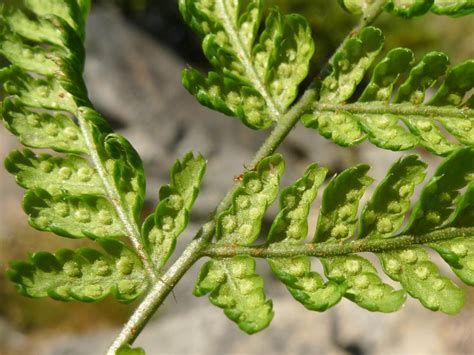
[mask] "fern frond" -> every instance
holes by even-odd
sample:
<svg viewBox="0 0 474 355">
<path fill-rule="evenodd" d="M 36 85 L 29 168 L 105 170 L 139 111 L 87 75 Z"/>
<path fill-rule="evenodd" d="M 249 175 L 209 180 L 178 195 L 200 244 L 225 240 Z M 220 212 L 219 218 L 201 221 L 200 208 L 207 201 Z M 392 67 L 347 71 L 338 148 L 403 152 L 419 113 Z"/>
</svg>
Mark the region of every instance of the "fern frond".
<svg viewBox="0 0 474 355">
<path fill-rule="evenodd" d="M 161 187 L 160 194 L 160 201 L 154 213 L 147 218 L 143 225 L 142 235 L 144 239 L 144 244 L 147 248 L 150 255 L 157 270 L 161 269 L 171 255 L 175 248 L 177 239 L 187 226 L 189 218 L 189 214 L 198 194 L 200 185 L 206 169 L 206 162 L 202 156 L 194 157 L 190 152 L 181 159 L 176 161 L 171 171 L 171 184 Z"/>
<path fill-rule="evenodd" d="M 193 29 L 204 37 L 203 44 L 204 53 L 215 69 L 205 76 L 192 68 L 183 72 L 183 84 L 202 104 L 231 116 L 237 117 L 248 126 L 255 129 L 267 128 L 279 120 L 296 98 L 299 84 L 306 78 L 314 48 L 310 27 L 305 18 L 298 15 L 284 15 L 277 9 L 272 9 L 266 21 L 265 30 L 258 37 L 258 32 L 263 13 L 263 0 L 225 0 L 209 1 L 180 0 L 180 10 L 185 20 Z"/>
<path fill-rule="evenodd" d="M 321 243 L 348 240 L 354 233 L 358 225 L 357 214 L 360 200 L 366 189 L 373 181 L 367 174 L 369 167 L 365 165 L 360 165 L 345 171 L 331 181 L 325 190 L 317 226 L 314 242 Z M 328 279 L 341 283 L 346 283 L 348 287 L 344 295 L 362 307 L 372 311 L 392 312 L 398 310 L 405 300 L 404 292 L 394 291 L 392 287 L 383 283 L 377 274 L 376 270 L 369 261 L 359 256 L 352 256 L 340 258 L 321 258 Z M 366 292 L 369 287 L 372 292 Z"/>
<path fill-rule="evenodd" d="M 0 36 L 0 52 L 12 65 L 0 70 L 0 80 L 7 95 L 2 103 L 0 112 L 6 127 L 27 147 L 51 149 L 64 154 L 57 156 L 45 154 L 37 155 L 30 150 L 12 152 L 6 160 L 6 168 L 16 176 L 18 183 L 27 190 L 23 205 L 32 226 L 39 230 L 50 231 L 62 236 L 76 238 L 116 238 L 128 236 L 143 263 L 150 278 L 154 278 L 154 273 L 145 252 L 140 244 L 139 220 L 145 194 L 145 182 L 142 162 L 135 150 L 123 137 L 113 133 L 106 121 L 94 109 L 88 98 L 82 75 L 84 68 L 85 52 L 83 44 L 86 18 L 90 5 L 89 1 L 64 0 L 6 1 L 0 8 L 1 29 Z"/>
<path fill-rule="evenodd" d="M 411 50 L 404 48 L 397 48 L 390 51 L 375 67 L 370 81 L 358 98 L 354 101 L 354 93 L 383 46 L 383 37 L 381 31 L 372 27 L 367 27 L 357 37 L 351 39 L 335 54 L 331 73 L 321 84 L 320 99 L 314 106 L 314 112 L 303 116 L 302 121 L 306 127 L 316 129 L 325 137 L 342 146 L 351 146 L 360 143 L 366 139 L 380 148 L 392 150 L 408 150 L 420 145 L 436 155 L 446 155 L 460 147 L 448 138 L 438 125 L 442 126 L 461 143 L 468 146 L 474 146 L 474 114 L 470 97 L 474 82 L 474 60 L 469 60 L 448 70 L 449 59 L 443 53 L 435 52 L 427 53 L 417 65 L 413 66 L 414 56 Z M 444 74 L 445 76 L 433 97 L 425 103 L 426 91 L 435 85 Z M 401 75 L 410 69 L 409 76 L 394 94 L 394 88 Z"/>
<path fill-rule="evenodd" d="M 183 82 L 201 103 L 240 119 L 251 128 L 261 129 L 280 123 L 254 159 L 260 162 L 240 177 L 239 182 L 219 206 L 213 220 L 203 226 L 183 254 L 166 273 L 160 274 L 175 248 L 176 240 L 186 227 L 206 169 L 205 158 L 188 153 L 172 167 L 170 183 L 159 190 L 159 203 L 153 214 L 140 223 L 145 194 L 144 166 L 138 154 L 125 138 L 115 133 L 89 100 L 83 78 L 85 25 L 90 8 L 90 0 L 5 0 L 0 7 L 0 53 L 11 65 L 0 70 L 0 79 L 7 97 L 1 102 L 0 113 L 5 126 L 28 148 L 13 152 L 6 158 L 6 168 L 26 190 L 23 207 L 33 228 L 71 238 L 87 238 L 101 246 L 103 251 L 90 248 L 33 253 L 27 262 L 13 261 L 7 274 L 25 296 L 96 302 L 110 295 L 127 304 L 152 287 L 111 348 L 111 353 L 140 354 L 144 351 L 128 346 L 187 270 L 203 255 L 212 258 L 202 266 L 193 293 L 208 298 L 244 331 L 254 334 L 268 326 L 274 316 L 272 302 L 265 294 L 263 280 L 257 273 L 254 257 L 266 258 L 273 272 L 298 302 L 310 310 L 324 311 L 336 305 L 343 297 L 370 311 L 393 312 L 401 308 L 408 294 L 420 301 L 426 308 L 454 315 L 464 305 L 464 291 L 438 270 L 427 249 L 437 251 L 463 283 L 474 285 L 474 98 L 474 60 L 467 61 L 448 70 L 448 59 L 443 53 L 430 52 L 415 67 L 412 51 L 396 47 L 374 67 L 371 80 L 356 98 L 354 94 L 382 49 L 384 39 L 380 30 L 370 27 L 355 31 L 358 36 L 348 39 L 330 61 L 333 70 L 319 85 L 313 84 L 293 110 L 289 110 L 306 75 L 315 48 L 306 19 L 272 10 L 261 32 L 263 0 L 180 0 L 180 9 L 186 22 L 203 36 L 203 50 L 214 69 L 206 76 L 191 68 L 183 73 Z M 367 139 L 381 148 L 404 151 L 419 144 L 438 155 L 448 155 L 425 187 L 403 228 L 415 187 L 425 179 L 426 165 L 416 156 L 403 157 L 393 165 L 359 215 L 361 199 L 373 181 L 366 165 L 355 166 L 334 177 L 324 190 L 314 238 L 307 244 L 308 216 L 328 170 L 312 164 L 302 177 L 280 194 L 280 210 L 263 245 L 253 246 L 261 232 L 265 214 L 278 195 L 285 164 L 281 155 L 271 155 L 312 102 L 311 113 L 303 117 L 303 122 L 339 144 L 349 146 Z M 408 17 L 430 10 L 455 16 L 472 12 L 471 1 L 413 1 L 409 3 L 388 0 L 387 9 Z M 384 273 L 401 285 L 399 290 L 384 282 L 372 262 L 358 254 L 372 252 L 380 261 Z M 375 18 L 385 3 L 379 2 L 361 23 L 360 29 Z M 311 269 L 310 257 L 319 257 L 326 279 Z M 366 1 L 342 1 L 345 6 L 359 12 Z M 452 143 L 438 125 L 442 126 L 468 149 Z M 434 95 L 425 103 L 426 91 L 440 82 Z M 410 73 L 400 86 L 396 83 L 406 70 Z M 35 153 L 34 149 L 51 149 L 55 154 Z M 127 236 L 132 248 L 117 239 Z M 314 102 L 317 90 L 320 101 Z"/>
<path fill-rule="evenodd" d="M 385 10 L 397 16 L 405 18 L 410 18 L 422 15 L 430 11 L 435 14 L 440 15 L 446 15 L 454 17 L 458 17 L 468 15 L 474 12 L 474 3 L 470 0 L 452 0 L 448 1 L 444 0 L 414 0 L 410 1 L 402 0 L 389 0 L 385 8 Z M 369 0 L 338 0 L 342 7 L 353 14 L 362 14 L 368 8 L 369 8 L 373 1 Z"/>
<path fill-rule="evenodd" d="M 197 284 L 197 294 L 211 293 L 211 302 L 224 308 L 244 331 L 248 315 L 234 316 L 243 314 L 238 310 L 244 306 L 231 289 L 240 290 L 242 279 L 223 272 L 223 264 L 244 259 L 247 267 L 243 278 L 256 278 L 250 257 L 266 258 L 277 278 L 283 282 L 295 299 L 311 310 L 323 311 L 335 305 L 343 296 L 369 311 L 396 312 L 405 302 L 407 293 L 421 302 L 426 308 L 450 314 L 457 313 L 464 304 L 464 291 L 449 278 L 442 275 L 425 248 L 430 248 L 438 252 L 452 268 L 455 274 L 467 285 L 474 284 L 474 218 L 474 183 L 474 148 L 465 148 L 455 152 L 444 161 L 422 191 L 405 228 L 401 231 L 416 186 L 425 179 L 427 165 L 414 155 L 403 157 L 392 166 L 363 209 L 358 220 L 359 204 L 367 188 L 374 180 L 367 175 L 367 165 L 359 165 L 346 170 L 331 180 L 324 191 L 314 239 L 305 245 L 309 210 L 326 175 L 326 170 L 315 165 L 310 166 L 302 178 L 283 190 L 280 197 L 280 212 L 272 224 L 266 244 L 259 246 L 249 246 L 256 239 L 236 236 L 227 242 L 219 241 L 204 252 L 213 258 L 203 269 Z M 383 282 L 372 262 L 358 254 L 365 252 L 374 253 L 380 260 L 384 272 L 402 286 L 398 290 Z M 257 219 L 225 219 L 233 231 L 259 222 L 261 217 Z M 318 257 L 323 266 L 328 282 L 311 270 L 310 256 Z M 249 288 L 259 294 L 254 305 L 244 304 L 248 308 L 260 306 L 263 299 L 261 285 L 258 281 L 258 287 Z M 267 309 L 259 308 L 267 317 L 262 326 L 267 326 L 271 319 Z M 228 285 L 230 277 L 235 282 Z"/>
<path fill-rule="evenodd" d="M 176 163 L 171 173 L 171 184 L 160 189 L 160 203 L 154 215 L 149 217 L 140 232 L 141 214 L 145 196 L 145 181 L 143 164 L 138 154 L 124 137 L 114 133 L 106 121 L 93 107 L 88 98 L 82 75 L 84 69 L 85 53 L 83 42 L 85 34 L 85 23 L 90 7 L 90 0 L 24 0 L 6 2 L 0 6 L 0 52 L 12 65 L 0 70 L 0 80 L 7 95 L 1 104 L 0 111 L 4 124 L 27 147 L 53 150 L 61 154 L 36 154 L 33 150 L 14 151 L 6 158 L 6 169 L 15 176 L 18 184 L 27 190 L 22 205 L 29 218 L 30 225 L 39 230 L 52 232 L 63 237 L 92 239 L 102 245 L 107 254 L 101 254 L 93 249 L 61 250 L 55 254 L 35 253 L 29 262 L 13 262 L 10 276 L 24 294 L 36 297 L 49 295 L 55 299 L 68 300 L 97 301 L 112 293 L 119 301 L 127 302 L 137 298 L 148 285 L 148 281 L 156 281 L 156 275 L 173 252 L 177 238 L 187 225 L 190 210 L 196 198 L 206 165 L 203 158 L 189 154 Z M 110 238 L 129 237 L 134 250 Z M 97 263 L 104 264 L 108 271 L 95 271 Z M 68 274 L 74 264 L 74 275 Z"/>
<path fill-rule="evenodd" d="M 147 286 L 146 274 L 140 261 L 134 252 L 118 241 L 110 239 L 100 239 L 96 241 L 103 247 L 104 252 L 89 248 L 81 248 L 76 250 L 62 249 L 53 254 L 45 252 L 38 252 L 31 255 L 29 262 L 11 262 L 11 268 L 7 273 L 8 278 L 16 284 L 18 289 L 23 295 L 34 298 L 47 297 L 62 301 L 78 300 L 84 302 L 95 302 L 111 295 L 119 301 L 125 303 L 133 301 L 143 293 Z"/>
</svg>

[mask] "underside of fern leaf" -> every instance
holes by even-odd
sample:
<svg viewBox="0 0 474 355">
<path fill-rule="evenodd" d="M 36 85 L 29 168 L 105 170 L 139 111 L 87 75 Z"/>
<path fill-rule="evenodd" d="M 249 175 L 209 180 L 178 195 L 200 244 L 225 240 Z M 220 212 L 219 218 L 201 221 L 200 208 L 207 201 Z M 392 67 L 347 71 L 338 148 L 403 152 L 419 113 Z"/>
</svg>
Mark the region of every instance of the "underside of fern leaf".
<svg viewBox="0 0 474 355">
<path fill-rule="evenodd" d="M 369 26 L 346 42 L 333 57 L 331 73 L 322 81 L 318 101 L 314 103 L 314 112 L 304 115 L 303 122 L 307 127 L 316 129 L 325 137 L 342 146 L 353 146 L 367 139 L 380 148 L 394 150 L 408 150 L 420 145 L 435 154 L 444 156 L 459 148 L 443 129 L 463 145 L 474 146 L 474 113 L 471 96 L 474 85 L 474 61 L 470 60 L 448 69 L 449 61 L 445 53 L 429 52 L 416 65 L 413 52 L 405 48 L 392 49 L 375 67 L 370 81 L 361 94 L 353 95 L 382 50 L 384 38 L 380 30 Z M 297 96 L 298 87 L 308 74 L 309 62 L 314 52 L 314 44 L 309 26 L 304 19 L 296 15 L 283 15 L 275 8 L 269 13 L 262 33 L 258 36 L 262 14 L 262 1 L 232 1 L 228 0 L 208 1 L 191 1 L 182 0 L 180 4 L 182 14 L 187 23 L 204 37 L 203 51 L 214 68 L 206 77 L 197 70 L 188 69 L 183 72 L 183 84 L 203 104 L 231 116 L 239 117 L 245 124 L 254 129 L 264 129 L 281 119 Z M 409 75 L 403 83 L 397 83 L 405 74 Z M 436 8 L 443 5 L 427 1 Z M 433 97 L 430 90 L 437 85 Z"/>
<path fill-rule="evenodd" d="M 54 299 L 62 301 L 78 300 L 84 302 L 91 302 L 100 300 L 110 295 L 122 302 L 127 303 L 134 300 L 143 293 L 147 286 L 147 282 L 143 268 L 135 253 L 116 240 L 108 239 L 99 239 L 98 243 L 104 248 L 105 254 L 90 248 L 83 248 L 75 250 L 61 249 L 53 254 L 42 252 L 31 254 L 29 263 L 16 261 L 11 263 L 11 268 L 7 274 L 10 279 L 18 285 L 18 289 L 23 295 L 36 298 L 49 296 Z"/>
<path fill-rule="evenodd" d="M 268 326 L 273 317 L 272 304 L 266 297 L 263 291 L 263 279 L 255 273 L 255 262 L 251 257 L 243 255 L 227 259 L 215 259 L 208 262 L 202 267 L 194 292 L 195 296 L 202 296 L 209 293 L 209 300 L 217 306 L 223 308 L 226 315 L 238 324 L 241 329 L 251 334 L 259 331 Z M 263 218 L 268 207 L 278 195 L 279 181 L 284 169 L 284 163 L 281 156 L 277 155 L 263 160 L 254 171 L 247 174 L 244 178 L 241 187 L 234 193 L 232 207 L 221 213 L 218 217 L 216 236 L 218 243 L 229 243 L 243 246 L 252 244 L 259 235 Z"/>
<path fill-rule="evenodd" d="M 122 302 L 129 302 L 138 297 L 148 285 L 147 273 L 152 278 L 150 265 L 145 265 L 144 251 L 128 249 L 118 238 L 127 236 L 133 241 L 144 197 L 145 182 L 142 164 L 138 155 L 124 138 L 113 133 L 107 123 L 93 108 L 88 99 L 82 76 L 85 57 L 83 44 L 85 23 L 89 7 L 89 1 L 35 1 L 6 1 L 1 8 L 0 52 L 12 65 L 0 70 L 0 80 L 8 96 L 2 101 L 1 112 L 5 126 L 28 148 L 48 148 L 62 154 L 36 154 L 33 150 L 13 151 L 6 160 L 6 167 L 26 190 L 23 206 L 33 228 L 70 238 L 90 238 L 96 240 L 105 250 L 105 254 L 94 249 L 60 250 L 54 254 L 40 252 L 32 255 L 29 262 L 13 262 L 9 276 L 26 296 L 37 297 L 49 296 L 62 300 L 96 301 L 110 294 Z"/>
<path fill-rule="evenodd" d="M 0 53 L 11 65 L 0 70 L 0 80 L 6 94 L 0 112 L 5 127 L 17 136 L 26 149 L 11 151 L 4 164 L 15 179 L 26 190 L 23 206 L 32 227 L 68 238 L 86 238 L 101 248 L 60 249 L 54 253 L 34 252 L 26 262 L 13 261 L 7 274 L 25 296 L 94 302 L 111 295 L 120 302 L 129 303 L 153 287 L 137 311 L 144 322 L 194 262 L 204 255 L 212 258 L 202 266 L 193 292 L 197 296 L 206 296 L 245 332 L 254 334 L 268 326 L 273 318 L 273 304 L 265 295 L 263 279 L 257 274 L 254 257 L 265 258 L 276 277 L 284 284 L 294 298 L 309 310 L 322 312 L 336 305 L 344 297 L 369 311 L 396 312 L 410 295 L 429 309 L 454 315 L 464 304 L 464 292 L 452 279 L 442 275 L 430 256 L 429 250 L 439 253 L 462 282 L 474 286 L 474 120 L 473 105 L 474 61 L 470 60 L 448 69 L 448 58 L 440 52 L 430 52 L 416 65 L 412 51 L 404 48 L 393 49 L 374 68 L 370 82 L 358 95 L 354 94 L 382 49 L 384 39 L 380 30 L 368 26 L 347 40 L 333 57 L 329 75 L 309 90 L 314 93 L 292 119 L 295 123 L 305 111 L 302 123 L 341 145 L 350 146 L 367 139 L 380 148 L 403 151 L 421 145 L 433 153 L 448 156 L 422 190 L 417 203 L 411 208 L 415 187 L 424 181 L 427 165 L 413 154 L 397 160 L 361 210 L 359 204 L 372 182 L 367 164 L 354 166 L 333 177 L 325 187 L 314 237 L 306 243 L 311 207 L 327 175 L 327 170 L 313 163 L 295 183 L 278 192 L 285 165 L 282 155 L 272 154 L 294 125 L 286 123 L 252 168 L 241 176 L 210 222 L 204 225 L 181 257 L 166 273 L 162 272 L 186 226 L 206 169 L 204 157 L 189 153 L 177 161 L 171 171 L 169 184 L 160 188 L 157 209 L 141 223 L 145 193 L 145 176 L 142 161 L 129 142 L 114 132 L 90 102 L 83 78 L 85 24 L 90 6 L 89 0 L 6 0 L 0 6 Z M 203 50 L 213 67 L 207 76 L 192 68 L 183 72 L 184 85 L 201 103 L 240 119 L 250 128 L 263 129 L 284 120 L 297 96 L 299 86 L 306 77 L 314 47 L 308 22 L 299 15 L 284 15 L 273 8 L 262 25 L 264 0 L 180 0 L 180 10 L 187 23 L 203 37 Z M 462 0 L 450 2 L 417 0 L 409 3 L 388 0 L 386 9 L 408 17 L 429 11 L 456 16 L 472 13 L 472 3 Z M 254 245 L 260 235 L 266 211 L 279 195 L 280 210 L 263 245 Z M 144 353 L 128 346 L 145 323 L 129 328 L 133 334 L 115 348 L 117 354 Z M 374 253 L 387 276 L 400 284 L 399 290 L 385 282 L 371 261 L 358 254 Z M 339 1 L 352 12 L 373 1 Z M 325 278 L 312 270 L 310 257 L 317 257 L 323 266 Z M 462 144 L 453 144 L 440 125 Z M 405 72 L 409 73 L 403 83 L 396 84 Z M 433 93 L 427 91 L 439 84 Z"/>
<path fill-rule="evenodd" d="M 320 100 L 314 104 L 314 112 L 304 116 L 302 120 L 306 127 L 316 129 L 325 137 L 342 146 L 352 146 L 360 143 L 367 139 L 380 148 L 394 150 L 408 150 L 420 145 L 436 155 L 446 155 L 460 147 L 447 136 L 441 126 L 462 144 L 474 147 L 474 111 L 472 105 L 472 90 L 474 86 L 474 60 L 469 60 L 448 70 L 449 60 L 445 54 L 438 52 L 429 52 L 415 66 L 413 52 L 405 48 L 397 48 L 390 51 L 374 68 L 371 79 L 360 95 L 354 95 L 358 86 L 383 46 L 383 36 L 379 29 L 367 27 L 358 36 L 349 40 L 334 56 L 331 74 L 321 82 Z M 426 92 L 439 82 L 438 87 L 431 98 L 425 103 Z M 408 78 L 395 90 L 399 78 L 407 72 Z"/>
<path fill-rule="evenodd" d="M 161 269 L 168 260 L 175 248 L 178 236 L 183 232 L 187 225 L 189 218 L 189 214 L 197 196 L 199 189 L 206 167 L 206 162 L 202 156 L 195 157 L 189 152 L 183 159 L 176 162 L 171 171 L 171 184 L 162 187 L 159 194 L 160 202 L 157 207 L 154 214 L 150 215 L 145 221 L 142 228 L 142 237 L 148 253 L 151 257 L 156 268 Z"/>
<path fill-rule="evenodd" d="M 284 15 L 277 9 L 272 9 L 265 23 L 265 30 L 258 36 L 263 13 L 264 0 L 245 1 L 223 0 L 212 1 L 202 0 L 180 0 L 180 8 L 184 19 L 195 31 L 204 37 L 203 44 L 204 53 L 215 69 L 205 76 L 192 68 L 183 72 L 183 84 L 203 104 L 231 116 L 236 116 L 251 128 L 258 129 L 267 128 L 279 120 L 296 98 L 299 84 L 306 78 L 314 48 L 310 27 L 305 18 L 298 15 Z"/>
<path fill-rule="evenodd" d="M 303 177 L 282 191 L 280 198 L 280 212 L 271 226 L 266 245 L 252 246 L 258 235 L 265 208 L 276 197 L 275 190 L 283 166 L 279 155 L 263 161 L 256 171 L 245 176 L 241 189 L 234 194 L 232 207 L 218 216 L 217 241 L 206 254 L 215 257 L 203 266 L 195 288 L 196 296 L 208 294 L 212 303 L 224 309 L 226 315 L 248 333 L 253 333 L 267 327 L 272 318 L 271 302 L 264 296 L 262 279 L 255 273 L 255 264 L 251 256 L 267 259 L 276 277 L 284 283 L 294 298 L 310 310 L 323 311 L 335 305 L 343 296 L 370 311 L 395 312 L 404 304 L 407 294 L 419 300 L 426 308 L 450 314 L 458 313 L 464 303 L 464 291 L 449 278 L 442 275 L 431 259 L 426 247 L 434 250 L 442 256 L 461 280 L 468 285 L 474 284 L 474 206 L 473 201 L 474 149 L 467 148 L 456 151 L 444 161 L 424 188 L 405 226 L 405 216 L 411 208 L 410 201 L 416 188 L 425 178 L 427 165 L 414 155 L 404 157 L 394 164 L 358 216 L 360 200 L 373 181 L 367 174 L 369 166 L 359 165 L 346 170 L 332 179 L 324 190 L 315 236 L 311 242 L 305 244 L 308 230 L 308 215 L 318 190 L 325 178 L 327 170 L 316 165 L 310 166 Z M 370 251 L 378 257 L 386 274 L 402 286 L 398 291 L 383 281 L 372 262 L 357 254 Z M 317 256 L 323 265 L 327 281 L 311 269 L 310 256 Z"/>
<path fill-rule="evenodd" d="M 60 250 L 54 254 L 40 252 L 32 255 L 29 262 L 13 262 L 8 276 L 16 283 L 23 294 L 33 297 L 49 296 L 61 300 L 97 301 L 111 294 L 121 302 L 129 302 L 141 295 L 172 253 L 178 236 L 186 227 L 190 210 L 196 198 L 206 164 L 203 158 L 187 154 L 183 160 L 177 162 L 171 174 L 172 184 L 161 189 L 160 196 L 161 202 L 155 214 L 147 219 L 141 233 L 140 219 L 145 193 L 145 180 L 142 161 L 128 141 L 123 137 L 112 132 L 108 124 L 94 109 L 88 98 L 82 75 L 84 67 L 85 51 L 83 46 L 85 23 L 90 5 L 89 1 L 64 0 L 6 1 L 0 8 L 1 14 L 0 52 L 12 65 L 0 70 L 0 80 L 7 95 L 3 101 L 0 110 L 5 126 L 28 148 L 54 150 L 56 154 L 38 153 L 30 149 L 11 152 L 4 165 L 16 178 L 19 185 L 26 189 L 23 206 L 33 228 L 70 238 L 89 238 L 101 245 L 105 253 L 94 249 Z M 131 247 L 119 240 L 127 236 Z"/>
</svg>

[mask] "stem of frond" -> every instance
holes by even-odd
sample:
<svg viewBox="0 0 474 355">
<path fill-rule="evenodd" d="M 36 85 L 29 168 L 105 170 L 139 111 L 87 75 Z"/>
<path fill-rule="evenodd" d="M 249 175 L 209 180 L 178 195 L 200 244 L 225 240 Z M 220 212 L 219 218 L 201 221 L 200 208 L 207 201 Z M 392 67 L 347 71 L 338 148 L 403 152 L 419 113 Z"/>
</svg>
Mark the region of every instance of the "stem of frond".
<svg viewBox="0 0 474 355">
<path fill-rule="evenodd" d="M 363 239 L 342 244 L 336 243 L 321 243 L 323 244 L 310 243 L 298 245 L 278 244 L 267 246 L 241 247 L 234 245 L 209 245 L 206 249 L 202 250 L 202 256 L 227 258 L 239 255 L 247 255 L 258 258 L 289 258 L 299 256 L 326 257 L 337 256 L 342 256 L 365 252 L 378 253 L 404 249 L 417 245 L 423 245 L 457 238 L 474 236 L 474 228 L 447 228 L 420 235 L 403 235 L 391 238 Z"/>
<path fill-rule="evenodd" d="M 312 109 L 317 112 L 333 112 L 344 111 L 356 114 L 391 114 L 403 116 L 441 117 L 450 118 L 460 118 L 464 119 L 469 118 L 474 118 L 474 110 L 470 109 L 460 109 L 456 107 L 442 107 L 422 105 L 417 106 L 405 103 L 401 104 L 377 103 L 360 103 L 338 104 L 319 102 L 314 102 Z"/>
</svg>

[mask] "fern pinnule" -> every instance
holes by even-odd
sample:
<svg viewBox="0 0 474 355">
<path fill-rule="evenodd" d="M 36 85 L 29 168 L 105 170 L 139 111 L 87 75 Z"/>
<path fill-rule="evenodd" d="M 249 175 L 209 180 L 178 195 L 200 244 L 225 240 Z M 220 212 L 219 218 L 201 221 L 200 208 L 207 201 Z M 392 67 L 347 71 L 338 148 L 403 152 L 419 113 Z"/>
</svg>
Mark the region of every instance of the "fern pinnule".
<svg viewBox="0 0 474 355">
<path fill-rule="evenodd" d="M 267 240 L 267 244 L 291 245 L 304 243 L 308 233 L 308 220 L 310 208 L 316 197 L 318 190 L 323 183 L 328 170 L 315 164 L 308 168 L 302 178 L 283 190 L 280 196 L 280 212 L 272 224 Z M 269 258 L 268 262 L 275 276 L 286 285 L 291 294 L 308 309 L 316 311 L 324 311 L 338 303 L 348 287 L 344 284 L 331 281 L 325 283 L 318 273 L 311 271 L 311 262 L 309 257 L 303 256 L 298 256 L 291 258 Z"/>
<path fill-rule="evenodd" d="M 190 211 L 195 201 L 198 194 L 200 185 L 206 169 L 206 162 L 201 155 L 194 157 L 192 153 L 188 153 L 180 160 L 176 161 L 171 171 L 171 183 L 161 188 L 159 193 L 160 201 L 154 213 L 147 218 L 143 224 L 142 231 L 142 238 L 156 269 L 160 270 L 168 260 L 175 248 L 178 236 L 183 232 L 188 223 Z"/>
<path fill-rule="evenodd" d="M 272 302 L 267 300 L 263 290 L 263 279 L 255 273 L 255 262 L 251 257 L 243 255 L 227 259 L 216 259 L 209 261 L 202 267 L 193 293 L 197 296 L 209 295 L 210 301 L 217 306 L 223 308 L 226 315 L 232 320 L 237 323 L 240 328 L 250 334 L 261 330 L 268 326 L 273 317 Z M 241 186 L 232 196 L 232 206 L 217 216 L 216 240 L 218 244 L 228 243 L 243 246 L 252 244 L 259 235 L 263 219 L 267 209 L 277 196 L 279 187 L 279 182 L 284 170 L 284 161 L 280 155 L 275 155 L 262 160 L 254 171 L 248 172 L 244 175 Z"/>
<path fill-rule="evenodd" d="M 63 249 L 59 250 L 53 254 L 45 252 L 32 253 L 28 262 L 16 261 L 11 263 L 11 268 L 7 273 L 8 278 L 15 283 L 19 292 L 26 296 L 35 298 L 44 297 L 50 297 L 57 300 L 66 301 L 76 300 L 84 302 L 94 302 L 99 301 L 110 295 L 119 301 L 125 303 L 130 303 L 142 294 L 147 288 L 146 274 L 140 261 L 134 252 L 118 241 L 110 239 L 98 239 L 97 241 L 105 252 L 100 252 L 91 248 L 80 248 L 75 250 Z"/>
</svg>

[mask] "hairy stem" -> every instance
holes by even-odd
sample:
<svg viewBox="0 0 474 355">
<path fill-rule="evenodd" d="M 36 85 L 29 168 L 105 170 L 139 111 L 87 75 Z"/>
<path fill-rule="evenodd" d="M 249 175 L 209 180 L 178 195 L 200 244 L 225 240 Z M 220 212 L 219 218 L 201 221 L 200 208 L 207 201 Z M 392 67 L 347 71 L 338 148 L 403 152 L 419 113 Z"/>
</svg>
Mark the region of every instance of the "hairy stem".
<svg viewBox="0 0 474 355">
<path fill-rule="evenodd" d="M 158 308 L 173 289 L 175 285 L 201 256 L 208 246 L 215 232 L 215 216 L 230 206 L 233 194 L 241 184 L 237 182 L 227 194 L 216 209 L 210 221 L 201 228 L 193 242 L 189 244 L 180 257 L 168 270 L 152 288 L 127 322 L 108 350 L 107 355 L 114 355 L 121 346 L 128 344 L 132 344 Z M 274 153 L 294 127 L 301 117 L 311 106 L 317 97 L 317 88 L 312 84 L 298 102 L 281 119 L 275 120 L 278 122 L 271 134 L 262 145 L 250 164 L 251 168 L 255 167 L 261 160 Z M 344 43 L 356 33 L 373 22 L 381 12 L 387 0 L 377 0 L 368 10 L 357 27 L 346 38 Z"/>
<path fill-rule="evenodd" d="M 341 256 L 365 252 L 377 253 L 403 249 L 418 245 L 423 245 L 457 238 L 474 236 L 474 228 L 448 228 L 420 235 L 403 235 L 392 238 L 362 239 L 343 244 L 335 243 L 312 243 L 296 245 L 278 244 L 268 246 L 264 245 L 251 247 L 241 247 L 233 245 L 208 245 L 205 249 L 201 251 L 202 256 L 227 258 L 239 255 L 247 255 L 258 258 L 287 258 L 299 256 L 326 257 L 337 256 Z"/>
<path fill-rule="evenodd" d="M 331 112 L 344 111 L 357 114 L 393 114 L 403 116 L 413 116 L 434 117 L 457 118 L 474 118 L 474 110 L 469 109 L 461 110 L 456 107 L 442 107 L 422 105 L 418 106 L 410 104 L 367 103 L 334 104 L 331 103 L 315 102 L 312 108 L 314 111 L 321 112 Z"/>
</svg>

